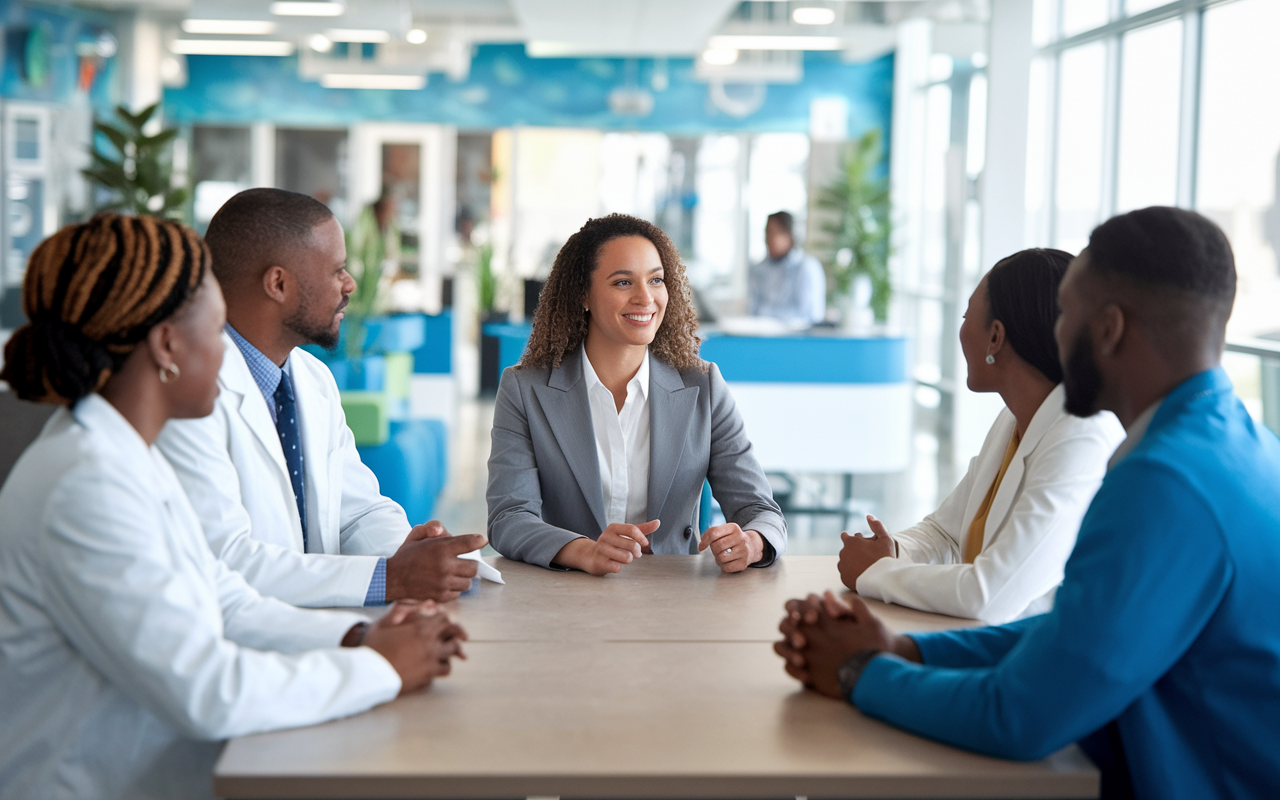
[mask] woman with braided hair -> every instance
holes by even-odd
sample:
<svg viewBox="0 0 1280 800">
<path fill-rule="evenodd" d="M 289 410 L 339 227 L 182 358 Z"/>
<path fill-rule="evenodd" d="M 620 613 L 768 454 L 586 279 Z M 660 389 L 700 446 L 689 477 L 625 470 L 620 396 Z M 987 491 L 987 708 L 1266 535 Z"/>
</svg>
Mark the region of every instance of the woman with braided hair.
<svg viewBox="0 0 1280 800">
<path fill-rule="evenodd" d="M 371 627 L 354 614 L 303 610 L 260 596 L 212 555 L 177 477 L 153 444 L 168 419 L 210 414 L 216 397 L 224 307 L 205 243 L 188 227 L 152 218 L 104 214 L 56 233 L 33 252 L 24 284 L 24 310 L 30 321 L 7 342 L 2 377 L 21 398 L 63 405 L 17 463 L 0 491 L 0 709 L 0 798 L 167 798 L 208 797 L 220 739 L 283 727 L 316 723 L 367 709 L 446 674 L 465 634 L 429 605 L 401 604 Z"/>
<path fill-rule="evenodd" d="M 644 553 L 689 554 L 709 550 L 724 573 L 771 565 L 786 549 L 786 525 L 747 437 L 741 417 L 717 367 L 699 358 L 695 315 L 678 251 L 662 231 L 642 219 L 616 214 L 589 220 L 560 250 L 539 300 L 531 338 L 521 362 L 503 374 L 495 408 L 487 494 L 489 540 L 506 557 L 547 567 L 579 569 L 597 575 L 616 573 Z M 726 523 L 695 534 L 704 479 L 725 511 Z"/>
</svg>

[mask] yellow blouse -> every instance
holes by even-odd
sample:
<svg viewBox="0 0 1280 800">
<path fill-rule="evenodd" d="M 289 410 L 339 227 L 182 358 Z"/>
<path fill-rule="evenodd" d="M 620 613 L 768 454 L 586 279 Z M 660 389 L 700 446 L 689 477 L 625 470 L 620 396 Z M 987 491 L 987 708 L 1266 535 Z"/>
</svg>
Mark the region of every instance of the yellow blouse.
<svg viewBox="0 0 1280 800">
<path fill-rule="evenodd" d="M 984 531 L 990 508 L 994 498 L 1020 443 L 1020 435 L 1016 429 L 1006 449 L 1002 463 L 992 484 L 970 525 L 964 549 L 964 563 L 973 563 L 977 556 L 982 550 L 984 542 Z"/>
</svg>

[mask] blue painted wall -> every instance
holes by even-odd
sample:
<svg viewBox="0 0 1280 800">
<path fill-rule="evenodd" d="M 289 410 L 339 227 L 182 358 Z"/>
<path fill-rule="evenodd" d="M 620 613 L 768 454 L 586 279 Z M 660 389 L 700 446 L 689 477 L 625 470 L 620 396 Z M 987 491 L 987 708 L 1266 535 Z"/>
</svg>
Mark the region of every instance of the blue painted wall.
<svg viewBox="0 0 1280 800">
<path fill-rule="evenodd" d="M 115 17 L 108 13 L 65 6 L 40 6 L 0 0 L 0 24 L 3 28 L 3 69 L 0 73 L 0 97 L 15 100 L 66 103 L 85 91 L 82 81 L 87 84 L 87 93 L 94 110 L 107 111 L 113 107 L 119 96 L 117 73 L 118 57 L 100 59 L 78 53 L 77 46 L 93 42 L 104 32 L 114 33 Z"/>
<path fill-rule="evenodd" d="M 297 77 L 297 58 L 188 56 L 188 86 L 164 90 L 165 114 L 170 120 L 193 123 L 243 123 L 265 121 L 294 126 L 342 126 L 368 120 L 449 123 L 464 129 L 489 129 L 518 125 L 575 127 L 696 134 L 712 131 L 807 132 L 811 99 L 838 95 L 849 100 L 851 136 L 877 126 L 888 132 L 892 93 L 893 55 L 866 63 L 846 64 L 834 53 L 813 52 L 805 54 L 803 82 L 793 85 L 770 85 L 761 109 L 743 118 L 730 117 L 709 102 L 707 85 L 694 79 L 693 59 L 668 60 L 669 87 L 655 93 L 652 113 L 643 117 L 615 115 L 608 107 L 608 93 L 626 84 L 624 59 L 529 58 L 520 44 L 477 46 L 468 80 L 456 83 L 435 73 L 421 91 L 326 89 Z M 648 89 L 655 65 L 653 59 L 638 59 L 635 83 Z"/>
</svg>

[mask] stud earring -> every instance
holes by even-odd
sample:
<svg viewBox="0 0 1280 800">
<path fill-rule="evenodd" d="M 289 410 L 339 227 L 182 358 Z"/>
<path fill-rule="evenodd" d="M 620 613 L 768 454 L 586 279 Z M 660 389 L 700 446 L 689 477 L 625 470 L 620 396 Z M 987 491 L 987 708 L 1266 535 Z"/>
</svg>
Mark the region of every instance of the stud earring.
<svg viewBox="0 0 1280 800">
<path fill-rule="evenodd" d="M 990 365 L 994 365 L 995 362 L 995 358 L 993 354 L 988 353 L 985 358 L 986 364 Z"/>
<path fill-rule="evenodd" d="M 167 383 L 172 380 L 176 381 L 180 376 L 180 370 L 176 363 L 172 363 L 159 369 L 159 378 L 162 383 Z"/>
</svg>

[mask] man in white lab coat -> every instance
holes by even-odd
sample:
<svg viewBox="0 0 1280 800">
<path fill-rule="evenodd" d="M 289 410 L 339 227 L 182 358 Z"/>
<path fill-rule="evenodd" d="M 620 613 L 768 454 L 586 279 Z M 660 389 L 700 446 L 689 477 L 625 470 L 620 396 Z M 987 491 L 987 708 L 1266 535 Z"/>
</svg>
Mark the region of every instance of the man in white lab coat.
<svg viewBox="0 0 1280 800">
<path fill-rule="evenodd" d="M 361 462 L 341 406 L 338 388 L 328 368 L 298 345 L 335 346 L 344 308 L 355 285 L 345 268 L 346 254 L 342 228 L 327 207 L 308 196 L 276 189 L 250 189 L 231 198 L 212 219 L 206 237 L 227 306 L 226 353 L 219 376 L 220 395 L 214 413 L 206 418 L 169 422 L 158 441 L 193 503 L 213 552 L 261 592 L 302 607 L 381 605 L 400 599 L 452 600 L 468 587 L 478 563 L 459 557 L 486 544 L 482 535 L 450 536 L 437 521 L 411 528 L 402 507 L 381 494 L 375 475 Z"/>
</svg>

